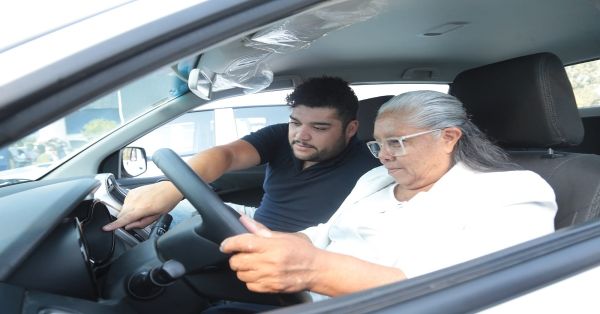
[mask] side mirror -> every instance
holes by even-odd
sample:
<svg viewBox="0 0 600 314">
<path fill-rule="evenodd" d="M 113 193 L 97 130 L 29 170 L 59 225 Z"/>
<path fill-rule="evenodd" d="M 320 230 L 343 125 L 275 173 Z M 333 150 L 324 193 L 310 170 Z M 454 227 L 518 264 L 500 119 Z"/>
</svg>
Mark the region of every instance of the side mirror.
<svg viewBox="0 0 600 314">
<path fill-rule="evenodd" d="M 147 160 L 146 153 L 144 149 L 139 147 L 126 147 L 121 150 L 121 163 L 122 175 L 125 177 L 135 177 L 140 175 L 147 170 Z"/>
</svg>

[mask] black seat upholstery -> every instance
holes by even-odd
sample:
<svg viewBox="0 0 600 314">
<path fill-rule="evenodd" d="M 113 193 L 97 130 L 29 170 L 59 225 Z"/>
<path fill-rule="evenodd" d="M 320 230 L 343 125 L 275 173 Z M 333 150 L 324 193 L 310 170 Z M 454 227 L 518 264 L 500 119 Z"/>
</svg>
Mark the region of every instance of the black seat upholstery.
<svg viewBox="0 0 600 314">
<path fill-rule="evenodd" d="M 524 167 L 541 175 L 553 188 L 557 197 L 558 211 L 555 220 L 555 229 L 583 222 L 600 215 L 600 155 L 559 152 L 559 148 L 576 145 L 581 142 L 584 135 L 573 92 L 562 63 L 557 56 L 547 53 L 541 53 L 500 62 L 469 70 L 458 75 L 451 87 L 450 92 L 464 103 L 474 123 L 501 146 L 508 150 L 513 160 Z"/>
<path fill-rule="evenodd" d="M 374 122 L 378 111 L 381 105 L 393 97 L 394 96 L 387 95 L 385 96 L 380 96 L 359 101 L 357 116 L 359 123 L 357 134 L 358 139 L 366 142 L 373 139 Z"/>
</svg>

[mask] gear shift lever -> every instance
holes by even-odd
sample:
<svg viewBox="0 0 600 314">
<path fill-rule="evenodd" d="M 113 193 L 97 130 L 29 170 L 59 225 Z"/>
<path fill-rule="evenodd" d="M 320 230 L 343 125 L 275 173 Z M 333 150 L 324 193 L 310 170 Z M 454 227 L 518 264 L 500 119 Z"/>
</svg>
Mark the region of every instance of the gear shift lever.
<svg viewBox="0 0 600 314">
<path fill-rule="evenodd" d="M 185 269 L 182 263 L 175 260 L 170 260 L 148 271 L 146 270 L 133 274 L 130 278 L 127 284 L 127 290 L 130 295 L 138 299 L 150 299 L 155 297 L 162 293 L 165 287 L 173 283 L 185 274 Z"/>
</svg>

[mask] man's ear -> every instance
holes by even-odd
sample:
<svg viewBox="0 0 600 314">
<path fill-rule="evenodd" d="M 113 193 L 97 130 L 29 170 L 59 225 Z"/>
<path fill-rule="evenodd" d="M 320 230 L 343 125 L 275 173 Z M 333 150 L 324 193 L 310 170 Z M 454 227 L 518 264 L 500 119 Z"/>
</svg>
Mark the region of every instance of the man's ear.
<svg viewBox="0 0 600 314">
<path fill-rule="evenodd" d="M 458 141 L 462 136 L 462 130 L 456 127 L 448 127 L 450 128 L 446 128 L 441 131 L 441 138 L 443 142 L 447 153 L 452 153 Z"/>
<path fill-rule="evenodd" d="M 359 124 L 358 120 L 353 120 L 348 123 L 348 124 L 345 131 L 346 137 L 348 139 L 349 139 L 357 133 L 358 129 L 358 124 Z"/>
</svg>

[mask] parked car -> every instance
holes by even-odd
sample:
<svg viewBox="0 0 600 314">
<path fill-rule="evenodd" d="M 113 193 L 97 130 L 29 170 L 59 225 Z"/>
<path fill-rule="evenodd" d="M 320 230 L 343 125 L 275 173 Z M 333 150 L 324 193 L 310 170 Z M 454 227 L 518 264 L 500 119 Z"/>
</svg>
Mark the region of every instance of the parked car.
<svg viewBox="0 0 600 314">
<path fill-rule="evenodd" d="M 598 312 L 594 288 L 600 277 L 600 204 L 600 144 L 598 140 L 600 85 L 600 6 L 593 0 L 392 1 L 376 0 L 317 1 L 311 0 L 245 1 L 232 0 L 210 1 L 191 0 L 170 2 L 133 1 L 115 4 L 109 3 L 78 15 L 74 7 L 69 19 L 18 37 L 7 37 L 0 42 L 0 144 L 6 160 L 18 153 L 19 163 L 6 163 L 12 169 L 0 170 L 0 217 L 5 226 L 0 233 L 0 312 L 4 313 L 199 313 L 217 299 L 282 305 L 278 313 L 458 313 L 482 311 L 501 312 Z M 536 171 L 555 189 L 559 208 L 555 223 L 557 232 L 474 260 L 394 284 L 319 302 L 306 302 L 305 294 L 261 294 L 248 291 L 227 267 L 227 258 L 217 248 L 225 236 L 244 231 L 219 200 L 255 205 L 260 200 L 263 171 L 260 167 L 226 174 L 208 188 L 180 168 L 177 155 L 164 155 L 170 162 L 160 166 L 170 180 L 186 183 L 185 195 L 201 214 L 162 234 L 160 223 L 142 230 L 103 232 L 100 227 L 116 217 L 128 189 L 166 178 L 151 167 L 158 147 L 171 147 L 182 157 L 239 137 L 262 126 L 287 120 L 284 102 L 267 100 L 269 93 L 285 93 L 307 78 L 324 75 L 341 76 L 357 90 L 397 85 L 398 90 L 373 89 L 361 98 L 359 118 L 367 126 L 374 111 L 388 96 L 409 89 L 439 89 L 463 100 L 474 122 L 525 168 Z M 3 29 L 20 30 L 33 23 L 22 10 L 9 13 L 18 17 Z M 260 104 L 248 104 L 243 95 L 257 95 Z M 164 281 L 148 280 L 158 271 Z M 372 130 L 362 129 L 361 139 L 369 137 Z M 221 130 L 222 120 L 230 126 Z M 214 201 L 209 207 L 204 198 Z"/>
</svg>

